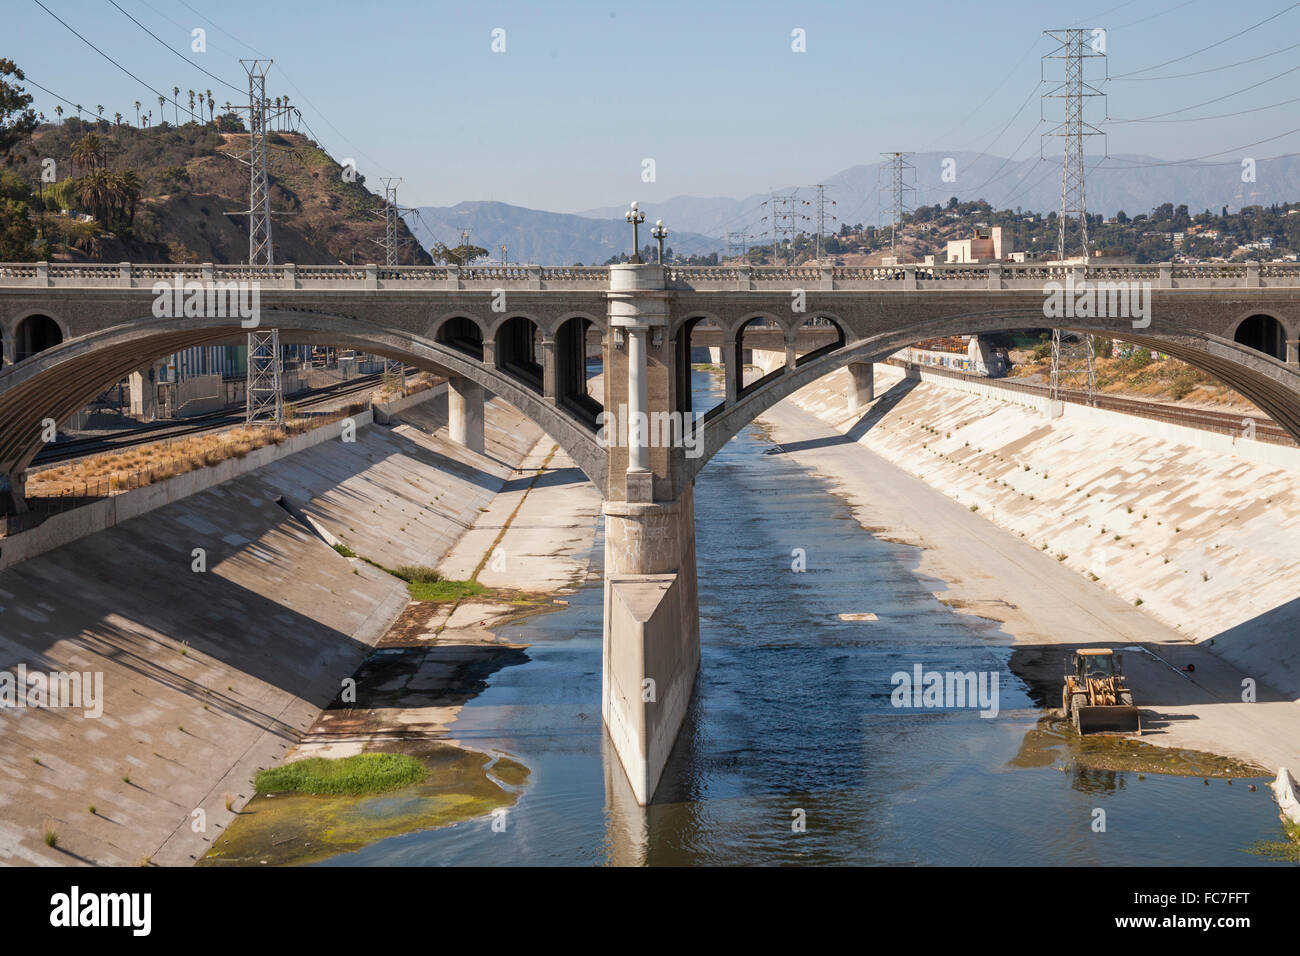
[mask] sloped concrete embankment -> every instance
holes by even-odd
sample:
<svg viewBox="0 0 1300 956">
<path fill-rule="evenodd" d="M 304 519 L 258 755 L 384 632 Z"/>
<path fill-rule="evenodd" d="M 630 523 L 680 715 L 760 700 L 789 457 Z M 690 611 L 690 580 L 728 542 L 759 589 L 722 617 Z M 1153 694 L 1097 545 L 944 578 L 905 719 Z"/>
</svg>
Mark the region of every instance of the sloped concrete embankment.
<svg viewBox="0 0 1300 956">
<path fill-rule="evenodd" d="M 1207 641 L 1214 652 L 1294 698 L 1300 697 L 1300 497 L 1300 450 L 1261 445 L 1103 411 L 1067 406 L 1065 417 L 1053 418 L 1018 395 L 997 392 L 996 385 L 907 378 L 898 368 L 876 365 L 877 399 L 865 417 L 847 416 L 848 371 L 840 370 L 799 391 L 792 400 L 853 440 L 1003 528 L 1025 539 L 1138 609 L 1194 641 Z"/>
<path fill-rule="evenodd" d="M 0 709 L 0 859 L 11 863 L 186 864 L 200 856 L 250 794 L 249 781 L 257 769 L 277 763 L 408 603 L 403 582 L 376 568 L 347 561 L 285 510 L 285 503 L 387 568 L 405 564 L 435 565 L 489 504 L 542 433 L 498 400 L 488 404 L 485 455 L 474 454 L 429 431 L 445 421 L 445 397 L 402 413 L 407 425 L 360 430 L 354 443 L 330 441 L 0 572 L 0 668 L 103 673 L 103 715 L 90 719 L 79 709 Z M 193 571 L 195 549 L 203 549 L 207 570 Z M 43 842 L 46 828 L 57 834 L 56 847 Z"/>
</svg>

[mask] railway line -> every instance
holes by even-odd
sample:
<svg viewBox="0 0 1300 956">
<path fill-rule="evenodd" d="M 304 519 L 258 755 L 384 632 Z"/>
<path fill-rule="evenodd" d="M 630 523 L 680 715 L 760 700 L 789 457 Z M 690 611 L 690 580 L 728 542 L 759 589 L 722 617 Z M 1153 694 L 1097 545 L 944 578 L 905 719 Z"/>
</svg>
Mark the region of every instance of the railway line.
<svg viewBox="0 0 1300 956">
<path fill-rule="evenodd" d="M 118 451 L 139 445 L 176 439 L 238 426 L 244 423 L 244 412 L 223 410 L 181 421 L 162 421 L 122 431 L 52 443 L 35 457 L 33 467 L 40 468 L 92 455 Z M 370 392 L 380 384 L 383 375 L 376 373 L 357 377 L 345 382 L 300 392 L 290 397 L 294 406 L 302 410 L 330 404 L 354 394 Z"/>
</svg>

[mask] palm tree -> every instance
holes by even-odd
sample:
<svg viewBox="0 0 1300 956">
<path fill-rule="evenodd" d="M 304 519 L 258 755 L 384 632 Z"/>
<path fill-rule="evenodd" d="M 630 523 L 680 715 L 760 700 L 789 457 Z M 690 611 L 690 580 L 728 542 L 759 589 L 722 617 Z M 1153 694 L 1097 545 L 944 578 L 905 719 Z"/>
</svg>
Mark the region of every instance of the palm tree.
<svg viewBox="0 0 1300 956">
<path fill-rule="evenodd" d="M 63 112 L 63 107 L 60 105 L 55 105 L 55 112 L 59 118 L 59 122 L 61 123 L 61 119 Z"/>
<path fill-rule="evenodd" d="M 180 88 L 177 86 L 173 88 L 174 95 L 173 100 L 176 125 L 179 126 L 179 100 Z"/>
<path fill-rule="evenodd" d="M 74 144 L 70 155 L 74 163 L 80 163 L 84 169 L 93 170 L 103 165 L 104 157 L 104 145 L 102 139 L 96 134 L 92 132 L 85 135 Z"/>
<path fill-rule="evenodd" d="M 277 96 L 274 101 L 275 109 L 276 128 L 280 129 L 281 109 L 281 97 Z"/>
<path fill-rule="evenodd" d="M 214 114 L 215 102 L 211 90 L 206 90 L 206 96 L 209 113 L 209 122 L 214 122 Z"/>
<path fill-rule="evenodd" d="M 188 100 L 189 110 L 191 114 L 191 122 L 194 122 L 194 108 L 196 95 L 194 90 L 188 90 Z"/>
<path fill-rule="evenodd" d="M 94 170 L 77 181 L 74 192 L 75 199 L 87 209 L 103 226 L 107 227 L 110 215 L 115 202 L 113 185 L 110 174 L 105 170 Z"/>
<path fill-rule="evenodd" d="M 137 115 L 137 126 L 140 126 L 140 110 L 142 105 L 141 101 L 136 100 L 134 104 Z"/>
<path fill-rule="evenodd" d="M 114 198 L 126 220 L 127 225 L 133 225 L 136 206 L 142 191 L 142 184 L 136 173 L 131 170 L 119 170 L 110 174 L 110 181 L 112 185 Z"/>
<path fill-rule="evenodd" d="M 159 94 L 158 101 L 160 109 L 160 123 L 165 123 L 165 114 L 164 110 L 165 104 L 165 96 Z"/>
<path fill-rule="evenodd" d="M 115 112 L 114 117 L 114 126 L 121 126 L 122 114 L 119 112 Z"/>
<path fill-rule="evenodd" d="M 75 108 L 77 113 L 79 119 L 83 110 L 81 104 L 75 104 Z"/>
<path fill-rule="evenodd" d="M 101 104 L 102 105 L 97 105 L 97 110 L 98 116 L 101 122 L 102 122 L 103 115 L 105 107 Z"/>
</svg>

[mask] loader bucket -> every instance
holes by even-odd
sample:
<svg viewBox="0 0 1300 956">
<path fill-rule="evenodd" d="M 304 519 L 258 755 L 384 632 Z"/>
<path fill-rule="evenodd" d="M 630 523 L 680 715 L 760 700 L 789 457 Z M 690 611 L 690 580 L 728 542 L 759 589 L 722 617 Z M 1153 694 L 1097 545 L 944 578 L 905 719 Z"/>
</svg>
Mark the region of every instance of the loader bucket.
<svg viewBox="0 0 1300 956">
<path fill-rule="evenodd" d="M 1140 715 L 1137 706 L 1083 706 L 1077 708 L 1076 725 L 1080 734 L 1140 734 Z"/>
</svg>

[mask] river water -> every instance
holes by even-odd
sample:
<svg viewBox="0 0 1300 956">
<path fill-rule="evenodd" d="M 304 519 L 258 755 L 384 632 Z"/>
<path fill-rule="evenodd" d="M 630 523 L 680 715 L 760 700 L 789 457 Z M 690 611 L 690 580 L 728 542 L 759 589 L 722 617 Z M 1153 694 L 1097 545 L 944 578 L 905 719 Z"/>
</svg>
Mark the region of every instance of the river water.
<svg viewBox="0 0 1300 956">
<path fill-rule="evenodd" d="M 933 597 L 943 586 L 916 573 L 917 549 L 880 539 L 863 530 L 826 484 L 780 454 L 758 426 L 752 426 L 725 447 L 697 479 L 696 505 L 702 660 L 693 707 L 654 804 L 636 808 L 605 738 L 600 718 L 602 589 L 598 582 L 572 595 L 569 607 L 499 630 L 500 638 L 529 644 L 529 662 L 494 673 L 486 690 L 464 707 L 450 734 L 465 746 L 510 754 L 532 770 L 519 801 L 495 827 L 489 818 L 388 839 L 320 865 L 667 864 L 760 864 L 815 863 L 958 865 L 1266 864 L 1247 847 L 1280 836 L 1276 810 L 1264 780 L 1228 780 L 1106 769 L 1105 741 L 1086 744 L 1046 719 L 1008 667 L 1009 639 L 993 624 L 962 615 Z M 999 714 L 989 719 L 970 709 L 899 709 L 891 705 L 892 674 L 925 669 L 999 674 Z M 696 372 L 701 408 L 712 402 L 713 381 Z M 792 571 L 793 550 L 805 551 L 806 572 Z M 845 614 L 876 613 L 877 621 L 844 621 Z"/>
</svg>

